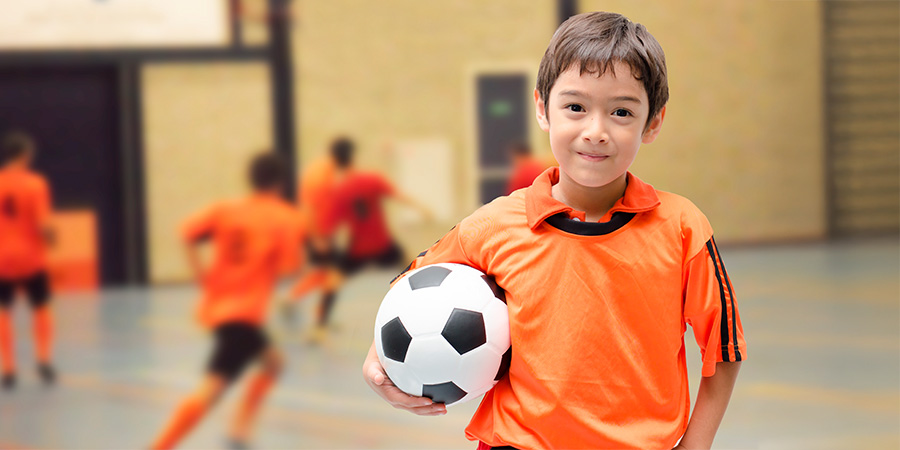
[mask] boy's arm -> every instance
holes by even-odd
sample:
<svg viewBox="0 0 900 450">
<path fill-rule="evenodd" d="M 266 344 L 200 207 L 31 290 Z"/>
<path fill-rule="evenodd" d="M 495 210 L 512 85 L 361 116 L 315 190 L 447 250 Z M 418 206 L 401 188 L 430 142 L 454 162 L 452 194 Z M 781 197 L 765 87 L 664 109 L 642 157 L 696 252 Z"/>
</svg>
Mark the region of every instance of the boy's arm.
<svg viewBox="0 0 900 450">
<path fill-rule="evenodd" d="M 198 247 L 203 243 L 211 239 L 215 225 L 219 208 L 214 206 L 192 217 L 185 221 L 181 228 L 181 234 L 183 246 L 188 263 L 194 277 L 198 283 L 203 283 L 206 276 L 206 269 L 203 264 L 201 256 Z"/>
<path fill-rule="evenodd" d="M 197 282 L 202 284 L 205 278 L 206 271 L 203 265 L 198 249 L 199 242 L 192 240 L 185 240 L 184 245 L 185 253 L 187 257 L 188 263 L 195 279 Z"/>
<path fill-rule="evenodd" d="M 731 396 L 740 367 L 741 362 L 716 362 L 716 373 L 709 377 L 702 377 L 694 409 L 690 419 L 685 433 L 680 442 L 675 448 L 687 450 L 704 449 L 710 449 L 719 426 L 723 418 Z"/>
</svg>

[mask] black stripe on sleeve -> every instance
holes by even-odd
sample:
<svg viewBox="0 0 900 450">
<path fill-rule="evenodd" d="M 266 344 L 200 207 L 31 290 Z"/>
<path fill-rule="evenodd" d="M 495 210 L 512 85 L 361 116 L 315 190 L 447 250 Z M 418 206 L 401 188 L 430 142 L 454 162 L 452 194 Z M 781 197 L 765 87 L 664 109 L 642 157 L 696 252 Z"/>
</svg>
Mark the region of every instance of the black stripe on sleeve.
<svg viewBox="0 0 900 450">
<path fill-rule="evenodd" d="M 390 284 L 392 284 L 399 278 L 407 273 L 411 268 L 416 259 L 417 259 L 426 255 L 428 250 L 427 250 L 420 252 L 414 260 L 409 263 L 401 272 L 390 281 Z"/>
<path fill-rule="evenodd" d="M 728 350 L 729 339 L 730 339 L 728 327 L 727 305 L 725 297 L 725 290 L 716 255 L 712 240 L 708 240 L 706 244 L 709 254 L 714 264 L 715 270 L 715 274 L 719 284 L 721 306 L 722 310 L 722 316 L 720 321 L 721 333 L 722 359 L 725 362 L 731 362 Z"/>
<path fill-rule="evenodd" d="M 736 311 L 734 301 L 734 297 L 733 288 L 722 258 L 714 238 L 710 238 L 718 256 L 722 272 L 729 292 L 729 296 L 731 303 L 732 329 L 731 329 L 733 338 L 735 353 L 735 361 L 743 361 L 738 347 Z"/>
</svg>

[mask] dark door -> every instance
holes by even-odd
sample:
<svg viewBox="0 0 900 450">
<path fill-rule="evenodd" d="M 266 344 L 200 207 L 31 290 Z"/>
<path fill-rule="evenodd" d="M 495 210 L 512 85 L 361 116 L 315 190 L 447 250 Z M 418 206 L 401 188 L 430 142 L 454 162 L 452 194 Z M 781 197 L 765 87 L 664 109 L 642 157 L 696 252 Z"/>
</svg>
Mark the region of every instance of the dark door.
<svg viewBox="0 0 900 450">
<path fill-rule="evenodd" d="M 117 73 L 115 67 L 89 67 L 85 68 L 0 68 L 0 131 L 12 128 L 19 129 L 34 136 L 38 149 L 35 167 L 50 180 L 56 209 L 81 208 L 92 208 L 97 216 L 99 249 L 100 279 L 103 284 L 123 283 L 126 279 L 126 261 L 124 236 L 123 181 L 119 148 L 118 123 Z"/>
<path fill-rule="evenodd" d="M 528 142 L 527 114 L 530 110 L 526 76 L 514 74 L 512 75 L 486 75 L 478 77 L 477 84 L 478 143 L 479 147 L 480 198 L 482 203 L 486 203 L 504 194 L 509 173 L 509 161 L 506 149 L 509 144 L 515 141 Z"/>
</svg>

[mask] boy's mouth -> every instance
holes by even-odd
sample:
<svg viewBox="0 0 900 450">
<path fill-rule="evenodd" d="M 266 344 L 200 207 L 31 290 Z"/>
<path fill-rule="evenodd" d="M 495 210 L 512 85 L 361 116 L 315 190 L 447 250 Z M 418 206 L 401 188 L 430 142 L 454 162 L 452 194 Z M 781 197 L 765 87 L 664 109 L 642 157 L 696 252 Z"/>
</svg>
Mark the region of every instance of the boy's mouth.
<svg viewBox="0 0 900 450">
<path fill-rule="evenodd" d="M 595 161 L 602 161 L 608 158 L 610 156 L 608 155 L 596 154 L 581 152 L 575 152 L 584 159 L 590 161 L 594 162 Z"/>
</svg>

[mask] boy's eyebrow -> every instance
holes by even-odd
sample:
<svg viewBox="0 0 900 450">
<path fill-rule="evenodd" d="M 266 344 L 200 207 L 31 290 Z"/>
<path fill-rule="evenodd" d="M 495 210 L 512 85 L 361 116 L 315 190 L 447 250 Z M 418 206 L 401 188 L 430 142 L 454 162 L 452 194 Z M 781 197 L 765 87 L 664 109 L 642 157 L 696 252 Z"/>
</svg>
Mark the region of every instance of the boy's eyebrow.
<svg viewBox="0 0 900 450">
<path fill-rule="evenodd" d="M 610 99 L 613 102 L 631 102 L 640 104 L 641 102 L 640 98 L 624 95 L 626 96 L 617 96 Z M 567 90 L 559 93 L 558 95 L 562 96 L 588 97 L 580 91 L 576 90 Z"/>
<path fill-rule="evenodd" d="M 618 96 L 611 99 L 611 100 L 615 102 L 628 102 L 641 103 L 640 99 L 632 96 Z"/>
</svg>

